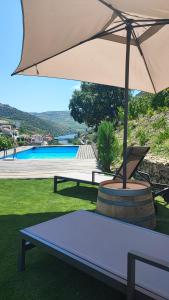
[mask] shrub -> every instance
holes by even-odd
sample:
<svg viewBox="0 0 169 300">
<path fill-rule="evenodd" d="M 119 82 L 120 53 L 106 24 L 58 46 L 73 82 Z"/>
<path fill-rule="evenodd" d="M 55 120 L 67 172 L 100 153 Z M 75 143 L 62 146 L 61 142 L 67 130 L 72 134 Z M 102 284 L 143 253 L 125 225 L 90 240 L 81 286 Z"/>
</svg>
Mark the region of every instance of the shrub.
<svg viewBox="0 0 169 300">
<path fill-rule="evenodd" d="M 136 134 L 137 139 L 138 137 L 139 144 L 140 146 L 144 146 L 149 139 L 148 138 L 147 134 L 143 128 L 141 126 L 140 130 L 139 128 Z"/>
<path fill-rule="evenodd" d="M 114 131 L 114 127 L 112 123 L 107 121 L 102 121 L 100 125 L 99 124 L 98 133 L 97 145 L 98 149 L 98 160 L 101 167 L 103 171 L 110 172 L 110 166 L 113 160 L 115 160 L 117 156 L 119 147 L 117 138 L 115 136 Z"/>
<path fill-rule="evenodd" d="M 18 146 L 22 146 L 26 145 L 26 142 L 22 140 L 21 140 L 17 142 L 18 144 Z"/>
</svg>

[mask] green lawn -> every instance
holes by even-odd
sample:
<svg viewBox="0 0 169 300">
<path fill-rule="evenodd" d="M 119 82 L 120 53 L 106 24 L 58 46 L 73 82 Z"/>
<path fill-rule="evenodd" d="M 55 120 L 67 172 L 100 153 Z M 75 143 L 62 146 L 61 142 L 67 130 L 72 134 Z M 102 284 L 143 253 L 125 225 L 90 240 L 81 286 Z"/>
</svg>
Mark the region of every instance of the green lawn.
<svg viewBox="0 0 169 300">
<path fill-rule="evenodd" d="M 84 185 L 78 188 L 72 183 L 67 183 L 61 184 L 58 194 L 53 194 L 52 180 L 0 180 L 0 300 L 5 300 L 12 299 L 16 300 L 25 299 L 29 300 L 34 299 L 44 300 L 48 299 L 69 300 L 79 300 L 112 299 L 116 300 L 121 299 L 126 299 L 121 294 L 115 291 L 96 280 L 82 273 L 42 251 L 38 249 L 34 249 L 27 254 L 27 258 L 26 271 L 21 273 L 17 272 L 18 233 L 19 229 L 77 210 L 81 209 L 94 210 L 97 193 L 96 187 L 88 187 Z M 169 234 L 169 205 L 167 206 L 159 198 L 158 205 L 158 223 L 157 230 L 161 232 Z"/>
</svg>

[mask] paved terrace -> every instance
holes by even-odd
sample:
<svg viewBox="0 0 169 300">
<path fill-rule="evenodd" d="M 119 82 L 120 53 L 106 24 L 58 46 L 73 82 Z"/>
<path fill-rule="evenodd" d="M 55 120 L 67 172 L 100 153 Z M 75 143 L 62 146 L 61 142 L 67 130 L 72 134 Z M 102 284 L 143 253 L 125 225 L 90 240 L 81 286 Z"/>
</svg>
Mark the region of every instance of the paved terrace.
<svg viewBox="0 0 169 300">
<path fill-rule="evenodd" d="M 90 179 L 92 170 L 97 170 L 97 164 L 95 156 L 91 146 L 89 145 L 81 145 L 78 152 L 76 159 L 63 159 L 29 160 L 6 160 L 0 159 L 0 178 L 51 178 L 55 175 L 66 175 L 71 177 L 75 176 L 84 177 L 84 175 L 86 179 Z M 32 147 L 17 147 L 17 152 L 31 148 Z M 13 153 L 13 150 L 9 150 L 8 155 Z M 2 157 L 4 153 L 0 152 L 0 157 Z"/>
</svg>

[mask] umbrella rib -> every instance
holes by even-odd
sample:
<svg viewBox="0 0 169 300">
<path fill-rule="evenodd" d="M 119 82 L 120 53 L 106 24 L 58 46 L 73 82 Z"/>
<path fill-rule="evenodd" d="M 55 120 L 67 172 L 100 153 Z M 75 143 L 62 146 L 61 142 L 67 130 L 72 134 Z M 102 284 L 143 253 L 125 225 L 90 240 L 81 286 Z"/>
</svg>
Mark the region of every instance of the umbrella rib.
<svg viewBox="0 0 169 300">
<path fill-rule="evenodd" d="M 110 19 L 105 25 L 102 29 L 101 31 L 107 30 L 105 29 L 108 28 L 109 25 L 113 22 L 114 23 L 115 18 L 116 20 L 116 15 L 113 11 L 113 13 Z"/>
<path fill-rule="evenodd" d="M 147 22 L 149 23 L 141 24 L 135 24 L 131 25 L 134 27 L 132 28 L 147 27 L 161 25 L 169 25 L 169 19 L 160 19 L 162 20 L 158 19 L 160 20 L 152 20 L 154 21 L 147 20 L 143 22 Z M 142 21 L 140 20 L 137 22 L 139 23 Z M 152 23 L 149 22 L 154 22 Z"/>
<path fill-rule="evenodd" d="M 145 65 L 149 78 L 153 87 L 155 93 L 156 93 L 156 89 L 152 78 L 147 64 L 144 54 L 142 50 L 138 39 L 134 30 L 133 28 L 132 31 L 132 35 L 136 43 L 136 45 L 143 59 L 143 61 Z"/>
<path fill-rule="evenodd" d="M 159 23 L 157 22 L 169 23 L 169 19 L 156 19 L 152 18 L 150 19 L 145 19 L 144 18 L 136 20 L 139 22 L 156 22 Z M 156 23 L 155 24 L 156 26 Z"/>
<path fill-rule="evenodd" d="M 107 7 L 115 12 L 125 24 L 127 20 L 127 19 L 120 11 L 116 9 L 111 5 L 106 2 L 107 1 L 102 0 L 98 0 L 98 1 Z"/>
<path fill-rule="evenodd" d="M 97 34 L 92 37 L 91 36 L 91 40 L 95 38 L 98 38 L 106 35 L 112 33 L 118 32 L 124 29 L 125 28 L 118 28 L 124 25 L 125 24 L 121 22 L 121 23 L 104 31 Z"/>
<path fill-rule="evenodd" d="M 12 76 L 24 71 L 32 67 L 36 66 L 36 72 L 37 70 L 37 65 L 55 57 L 68 51 L 74 49 L 74 48 L 79 46 L 85 43 L 93 40 L 97 38 L 100 38 L 108 34 L 113 33 L 120 32 L 118 31 L 124 30 L 124 26 L 123 28 L 119 28 L 123 25 L 124 25 L 121 21 L 121 24 L 119 24 L 109 29 L 99 33 L 73 46 L 60 52 L 42 60 L 35 63 L 31 65 L 14 72 L 10 75 Z"/>
</svg>

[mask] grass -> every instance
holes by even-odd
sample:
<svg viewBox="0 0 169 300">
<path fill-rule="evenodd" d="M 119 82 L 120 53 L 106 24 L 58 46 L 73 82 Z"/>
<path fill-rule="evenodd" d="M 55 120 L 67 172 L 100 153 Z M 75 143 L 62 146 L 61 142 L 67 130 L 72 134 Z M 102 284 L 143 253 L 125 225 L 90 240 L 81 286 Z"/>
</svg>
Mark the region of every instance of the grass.
<svg viewBox="0 0 169 300">
<path fill-rule="evenodd" d="M 52 180 L 0 180 L 0 253 L 0 300 L 6 300 L 10 299 L 15 300 L 24 299 L 35 300 L 46 300 L 50 299 L 67 300 L 79 300 L 112 299 L 116 300 L 125 298 L 124 296 L 96 280 L 84 274 L 51 256 L 39 249 L 34 249 L 27 254 L 27 260 L 26 271 L 22 273 L 17 272 L 17 258 L 19 234 L 18 233 L 19 229 L 77 210 L 82 209 L 92 210 L 95 209 L 95 203 L 97 195 L 97 188 L 83 185 L 78 188 L 72 183 L 67 183 L 61 184 L 59 192 L 55 195 L 53 192 Z M 164 233 L 169 234 L 169 207 L 159 197 L 158 204 L 158 223 L 157 230 Z"/>
</svg>

